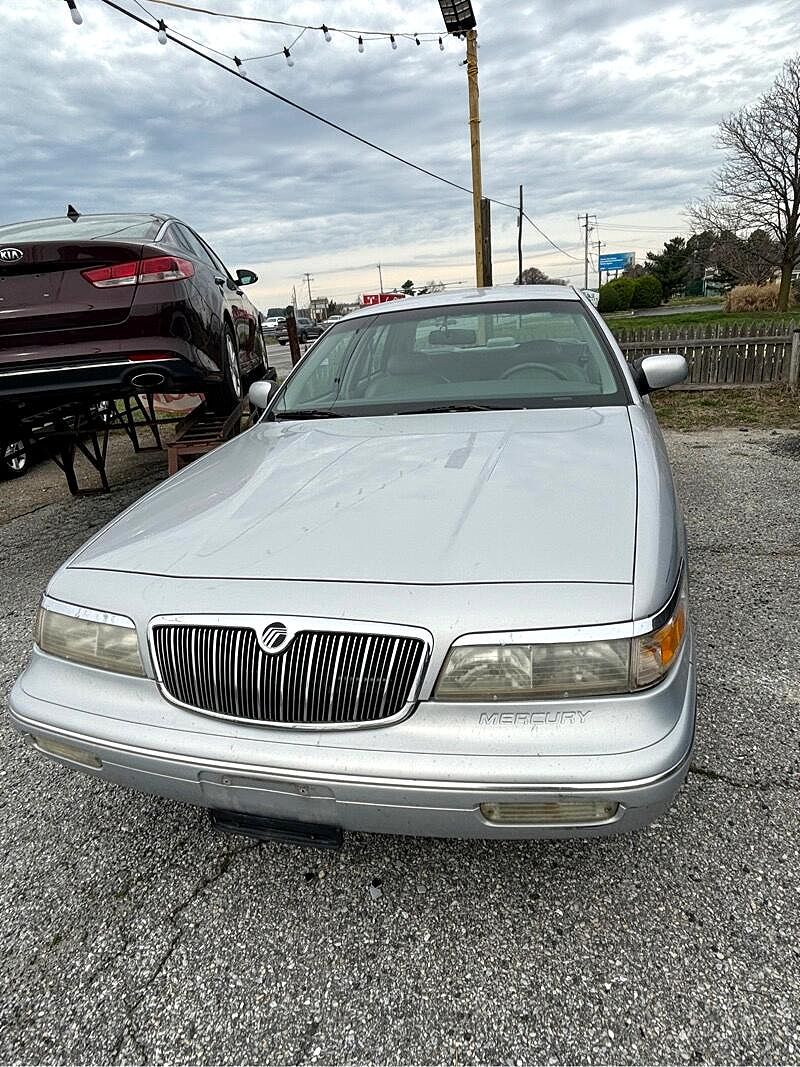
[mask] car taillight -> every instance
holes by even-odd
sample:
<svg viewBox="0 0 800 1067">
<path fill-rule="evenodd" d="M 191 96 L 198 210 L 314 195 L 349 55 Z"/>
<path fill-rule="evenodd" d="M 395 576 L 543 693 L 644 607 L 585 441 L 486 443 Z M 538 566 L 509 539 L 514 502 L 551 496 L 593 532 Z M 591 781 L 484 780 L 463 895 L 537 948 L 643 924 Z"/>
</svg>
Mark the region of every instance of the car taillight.
<svg viewBox="0 0 800 1067">
<path fill-rule="evenodd" d="M 81 271 L 83 277 L 96 287 L 108 287 L 130 285 L 136 284 L 139 261 L 134 261 L 111 266 Z"/>
<path fill-rule="evenodd" d="M 189 260 L 173 257 L 155 257 L 142 260 L 139 265 L 139 282 L 144 283 L 178 280 L 191 277 L 194 273 L 194 266 Z"/>
<path fill-rule="evenodd" d="M 190 261 L 176 257 L 149 257 L 139 261 L 133 261 L 106 267 L 89 269 L 81 272 L 83 277 L 96 287 L 110 287 L 168 281 L 178 280 L 191 277 L 194 273 L 194 267 Z"/>
</svg>

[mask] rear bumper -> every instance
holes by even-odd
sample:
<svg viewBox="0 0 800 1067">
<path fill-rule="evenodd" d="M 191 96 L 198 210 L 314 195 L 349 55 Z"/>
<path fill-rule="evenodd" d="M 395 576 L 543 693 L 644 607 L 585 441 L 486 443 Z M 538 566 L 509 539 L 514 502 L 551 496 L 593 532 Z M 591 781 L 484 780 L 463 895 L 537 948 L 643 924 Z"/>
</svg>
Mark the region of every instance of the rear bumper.
<svg viewBox="0 0 800 1067">
<path fill-rule="evenodd" d="M 203 807 L 330 825 L 346 830 L 439 837 L 500 839 L 604 836 L 645 827 L 669 808 L 687 773 L 694 739 L 695 683 L 694 669 L 690 664 L 675 692 L 677 721 L 672 730 L 653 746 L 619 757 L 570 756 L 566 759 L 522 755 L 512 764 L 463 751 L 430 758 L 411 750 L 387 763 L 368 744 L 342 751 L 334 762 L 322 763 L 325 753 L 305 736 L 252 741 L 252 733 L 232 724 L 222 733 L 219 724 L 164 703 L 152 682 L 138 681 L 136 703 L 147 702 L 149 723 L 133 724 L 111 716 L 125 712 L 109 694 L 110 705 L 83 709 L 61 706 L 25 690 L 26 675 L 17 681 L 10 698 L 12 725 L 35 748 L 52 758 L 42 747 L 42 740 L 72 744 L 101 765 L 93 768 L 63 757 L 59 762 L 127 787 Z M 479 806 L 494 802 L 519 804 L 580 798 L 618 804 L 616 814 L 605 822 L 568 825 L 500 825 L 485 820 Z"/>
<path fill-rule="evenodd" d="M 132 359 L 126 354 L 116 351 L 82 358 L 0 367 L 0 405 L 20 408 L 30 411 L 52 404 L 89 396 L 93 399 L 134 391 L 187 392 L 202 390 L 206 376 L 201 374 L 198 367 L 178 353 L 171 353 L 155 343 L 151 349 L 164 351 L 170 358 Z M 140 345 L 137 351 L 148 351 Z"/>
</svg>

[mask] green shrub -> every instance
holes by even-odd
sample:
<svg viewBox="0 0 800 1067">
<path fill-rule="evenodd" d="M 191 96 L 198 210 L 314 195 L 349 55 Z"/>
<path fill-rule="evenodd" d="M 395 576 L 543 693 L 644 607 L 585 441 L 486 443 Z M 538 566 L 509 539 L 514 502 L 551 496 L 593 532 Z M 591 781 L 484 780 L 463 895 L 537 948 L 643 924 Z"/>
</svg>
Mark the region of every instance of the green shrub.
<svg viewBox="0 0 800 1067">
<path fill-rule="evenodd" d="M 599 287 L 599 301 L 598 308 L 600 312 L 612 312 L 620 310 L 620 294 L 612 281 Z"/>
<path fill-rule="evenodd" d="M 632 305 L 632 301 L 636 286 L 634 279 L 627 277 L 620 277 L 609 284 L 614 286 L 619 294 L 620 304 L 620 310 L 628 310 Z"/>
<path fill-rule="evenodd" d="M 663 291 L 660 280 L 652 274 L 645 274 L 635 280 L 635 287 L 631 303 L 632 308 L 650 308 L 657 307 L 662 303 Z"/>
</svg>

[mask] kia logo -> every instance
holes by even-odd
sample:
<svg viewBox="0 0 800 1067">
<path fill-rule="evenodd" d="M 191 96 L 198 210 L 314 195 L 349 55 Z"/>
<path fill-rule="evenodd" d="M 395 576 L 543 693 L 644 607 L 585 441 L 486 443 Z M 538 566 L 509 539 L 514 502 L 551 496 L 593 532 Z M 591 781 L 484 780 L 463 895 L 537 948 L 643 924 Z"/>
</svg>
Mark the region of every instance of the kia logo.
<svg viewBox="0 0 800 1067">
<path fill-rule="evenodd" d="M 281 622 L 276 621 L 268 625 L 262 632 L 260 636 L 260 643 L 264 652 L 271 655 L 277 654 L 283 651 L 288 645 L 292 639 L 293 635 L 289 631 L 286 625 Z"/>
<path fill-rule="evenodd" d="M 0 248 L 0 261 L 9 262 L 14 262 L 23 258 L 23 253 L 20 249 L 12 247 L 6 247 L 4 248 Z"/>
</svg>

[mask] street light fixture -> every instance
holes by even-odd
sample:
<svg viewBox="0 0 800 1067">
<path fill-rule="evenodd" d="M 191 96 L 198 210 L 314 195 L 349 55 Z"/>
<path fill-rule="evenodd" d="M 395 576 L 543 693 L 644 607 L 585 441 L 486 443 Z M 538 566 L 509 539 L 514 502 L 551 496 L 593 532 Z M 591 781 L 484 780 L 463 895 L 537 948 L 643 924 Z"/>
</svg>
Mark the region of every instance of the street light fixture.
<svg viewBox="0 0 800 1067">
<path fill-rule="evenodd" d="M 447 32 L 456 35 L 463 34 L 476 27 L 476 21 L 472 6 L 471 0 L 439 0 L 439 3 Z"/>
<path fill-rule="evenodd" d="M 474 228 L 476 271 L 476 282 L 479 287 L 491 285 L 491 267 L 489 245 L 484 240 L 484 210 L 486 214 L 486 237 L 489 233 L 488 214 L 489 203 L 483 204 L 480 147 L 480 130 L 476 20 L 471 0 L 438 0 L 447 32 L 466 39 L 466 60 L 468 87 Z"/>
</svg>

